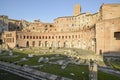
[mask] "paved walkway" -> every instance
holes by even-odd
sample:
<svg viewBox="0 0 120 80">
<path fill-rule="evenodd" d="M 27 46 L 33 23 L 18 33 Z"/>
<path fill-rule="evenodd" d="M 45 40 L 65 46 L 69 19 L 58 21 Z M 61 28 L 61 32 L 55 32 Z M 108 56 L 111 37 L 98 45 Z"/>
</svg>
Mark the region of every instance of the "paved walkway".
<svg viewBox="0 0 120 80">
<path fill-rule="evenodd" d="M 112 68 L 103 67 L 99 67 L 98 70 L 100 70 L 106 73 L 107 73 L 120 77 L 120 71 L 112 69 Z"/>
<path fill-rule="evenodd" d="M 94 63 L 93 66 L 90 66 L 89 64 L 89 80 L 97 80 L 97 64 Z"/>
</svg>

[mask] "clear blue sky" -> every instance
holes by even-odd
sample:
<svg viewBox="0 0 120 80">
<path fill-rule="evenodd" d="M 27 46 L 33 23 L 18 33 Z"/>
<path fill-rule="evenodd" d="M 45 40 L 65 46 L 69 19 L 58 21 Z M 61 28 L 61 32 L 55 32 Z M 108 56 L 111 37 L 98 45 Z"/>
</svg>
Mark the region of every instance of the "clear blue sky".
<svg viewBox="0 0 120 80">
<path fill-rule="evenodd" d="M 71 16 L 73 13 L 73 8 L 74 4 L 80 4 L 82 9 L 82 13 L 87 12 L 96 13 L 99 9 L 102 4 L 105 3 L 105 4 L 110 3 L 120 3 L 120 0 L 0 0 L 0 15 L 8 15 L 9 17 L 9 18 L 13 19 L 17 19 L 19 20 L 24 19 L 30 21 L 32 21 L 36 19 L 40 19 L 43 22 L 53 22 L 54 19 L 58 17 L 65 16 Z"/>
</svg>

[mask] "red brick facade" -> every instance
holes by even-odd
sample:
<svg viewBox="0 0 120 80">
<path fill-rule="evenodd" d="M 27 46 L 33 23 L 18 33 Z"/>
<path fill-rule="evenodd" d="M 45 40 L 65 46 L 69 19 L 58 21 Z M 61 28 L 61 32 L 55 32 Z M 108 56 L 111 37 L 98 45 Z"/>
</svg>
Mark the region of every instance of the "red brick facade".
<svg viewBox="0 0 120 80">
<path fill-rule="evenodd" d="M 120 52 L 120 22 L 120 18 L 116 18 L 116 19 L 103 20 L 97 23 L 96 26 L 96 42 L 97 44 L 96 45 L 97 53 L 101 53 L 112 52 Z M 116 32 L 118 32 L 119 33 L 118 36 L 115 36 Z"/>
</svg>

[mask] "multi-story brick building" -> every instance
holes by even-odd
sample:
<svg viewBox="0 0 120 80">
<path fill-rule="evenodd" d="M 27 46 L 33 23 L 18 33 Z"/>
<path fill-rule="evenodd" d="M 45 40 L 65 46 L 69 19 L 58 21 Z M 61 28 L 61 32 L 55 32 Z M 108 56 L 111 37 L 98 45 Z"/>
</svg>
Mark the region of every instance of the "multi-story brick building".
<svg viewBox="0 0 120 80">
<path fill-rule="evenodd" d="M 39 47 L 58 48 L 79 48 L 91 50 L 96 51 L 96 53 L 101 53 L 108 51 L 120 51 L 120 45 L 119 47 L 120 40 L 119 36 L 120 30 L 120 22 L 119 24 L 120 18 L 120 12 L 118 11 L 116 11 L 120 9 L 120 4 L 103 4 L 100 9 L 100 11 L 94 14 L 86 13 L 81 13 L 81 8 L 79 4 L 75 5 L 74 10 L 73 16 L 69 16 L 59 17 L 54 20 L 54 23 L 45 23 L 38 21 L 40 20 L 35 20 L 34 22 L 30 22 L 26 24 L 25 23 L 26 27 L 23 26 L 23 29 L 19 31 L 5 32 L 3 36 L 3 40 L 10 48 L 14 48 L 15 46 L 22 47 Z M 108 7 L 108 10 L 107 12 L 105 11 Z M 111 9 L 113 10 L 109 10 L 109 9 Z"/>
</svg>

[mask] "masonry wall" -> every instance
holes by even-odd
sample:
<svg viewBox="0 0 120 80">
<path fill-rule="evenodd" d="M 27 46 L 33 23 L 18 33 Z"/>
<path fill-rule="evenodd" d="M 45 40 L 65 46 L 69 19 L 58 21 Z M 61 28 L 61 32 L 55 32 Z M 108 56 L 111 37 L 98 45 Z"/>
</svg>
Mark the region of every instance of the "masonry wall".
<svg viewBox="0 0 120 80">
<path fill-rule="evenodd" d="M 96 24 L 96 46 L 97 52 L 98 54 L 102 53 L 113 52 L 120 52 L 120 37 L 119 39 L 120 35 L 120 34 L 118 34 L 117 38 L 115 35 L 115 32 L 119 32 L 118 33 L 120 32 L 120 25 L 119 21 L 120 23 L 120 18 L 115 18 L 117 19 L 110 19 L 101 21 Z"/>
<path fill-rule="evenodd" d="M 120 17 L 120 4 L 103 4 L 101 7 L 100 11 L 101 13 L 101 17 L 103 20 L 106 19 L 111 19 L 115 18 Z"/>
<path fill-rule="evenodd" d="M 81 12 L 81 8 L 79 4 L 78 4 L 74 5 L 73 17 L 74 16 L 79 15 Z"/>
<path fill-rule="evenodd" d="M 5 31 L 2 37 L 3 39 L 3 43 L 8 45 L 10 49 L 11 48 L 14 48 L 16 45 L 16 31 L 8 32 L 10 31 Z"/>
<path fill-rule="evenodd" d="M 18 31 L 22 30 L 22 24 L 20 20 L 17 20 L 9 19 L 8 26 L 8 30 L 11 31 Z"/>
<path fill-rule="evenodd" d="M 73 31 L 71 30 L 75 31 L 78 31 L 84 29 L 90 28 L 94 26 L 95 24 L 99 19 L 100 14 L 99 13 L 93 14 L 87 13 L 83 13 L 76 16 L 73 16 L 59 17 L 58 18 L 54 20 L 54 26 L 59 27 L 60 30 L 58 31 Z"/>
<path fill-rule="evenodd" d="M 92 30 L 88 30 L 77 32 L 55 32 L 51 33 L 53 32 L 47 33 L 31 32 L 17 32 L 17 45 L 19 45 L 21 47 L 46 47 L 61 48 L 79 48 L 93 50 L 94 52 L 95 46 L 95 45 L 93 41 L 94 36 L 95 38 L 94 33 L 94 29 L 90 29 Z"/>
<path fill-rule="evenodd" d="M 3 33 L 4 31 L 8 31 L 8 16 L 0 15 L 0 33 Z"/>
</svg>

